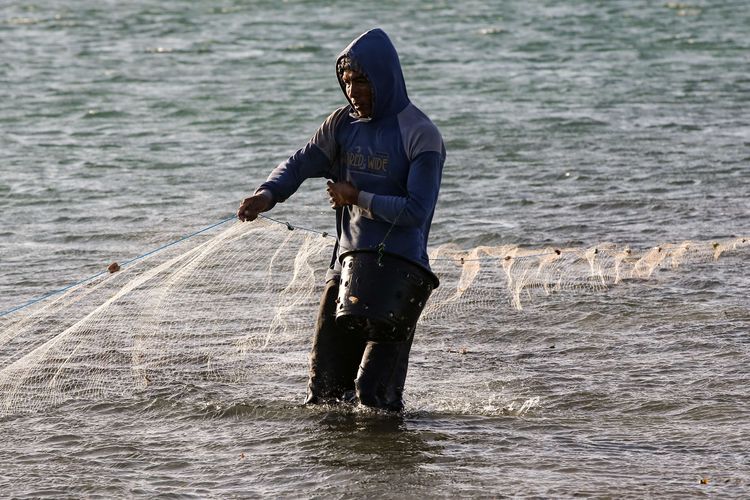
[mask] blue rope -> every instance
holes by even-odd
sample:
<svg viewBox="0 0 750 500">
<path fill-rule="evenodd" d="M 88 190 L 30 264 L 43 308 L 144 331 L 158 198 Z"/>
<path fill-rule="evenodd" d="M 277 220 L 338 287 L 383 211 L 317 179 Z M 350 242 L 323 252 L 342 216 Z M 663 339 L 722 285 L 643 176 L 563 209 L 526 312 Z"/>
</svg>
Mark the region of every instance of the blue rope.
<svg viewBox="0 0 750 500">
<path fill-rule="evenodd" d="M 63 288 L 49 292 L 39 297 L 20 305 L 4 311 L 0 312 L 0 318 L 9 314 L 25 308 L 44 300 L 50 297 L 64 292 L 79 285 L 90 281 L 108 272 L 109 271 L 101 271 L 91 276 L 71 284 Z M 123 262 L 122 266 L 128 265 L 167 248 L 207 231 L 236 218 L 236 215 L 233 215 L 213 224 L 148 252 L 129 260 Z"/>
<path fill-rule="evenodd" d="M 151 251 L 134 258 L 127 261 L 123 262 L 123 266 L 127 265 L 133 262 L 137 261 L 162 250 L 207 231 L 232 220 L 236 218 L 236 215 L 232 215 L 213 224 L 176 240 Z"/>
<path fill-rule="evenodd" d="M 109 271 L 101 271 L 101 272 L 79 281 L 71 284 L 63 288 L 46 293 L 46 294 L 20 305 L 7 310 L 0 313 L 0 318 L 14 312 L 25 308 L 48 298 L 52 296 L 66 291 L 76 286 L 89 281 L 104 274 Z"/>
<path fill-rule="evenodd" d="M 313 229 L 300 226 L 295 226 L 287 221 L 282 221 L 262 214 L 258 214 L 259 217 L 270 221 L 278 224 L 286 226 L 290 231 L 293 230 L 298 229 L 320 235 L 323 237 L 330 237 L 335 239 L 335 236 L 331 235 L 327 232 L 324 232 Z"/>
<path fill-rule="evenodd" d="M 462 264 L 466 262 L 481 262 L 503 260 L 518 260 L 552 255 L 556 253 L 543 252 L 534 254 L 517 256 L 509 256 L 499 257 L 495 256 L 481 257 L 471 259 L 467 258 L 442 257 L 435 258 L 431 258 L 430 261 L 454 261 L 458 260 Z"/>
<path fill-rule="evenodd" d="M 208 226 L 148 252 L 126 261 L 122 262 L 123 267 L 205 232 L 225 223 L 235 219 L 237 215 L 232 215 Z M 64 292 L 94 279 L 107 273 L 109 271 L 102 271 L 60 289 L 49 292 L 39 297 L 20 305 L 4 311 L 0 312 L 0 318 L 9 314 L 25 308 L 42 301 L 50 297 Z M 259 217 L 278 224 L 286 226 L 290 230 L 298 229 L 327 237 L 336 238 L 327 232 L 323 232 L 313 229 L 300 226 L 295 226 L 287 221 L 282 221 L 262 214 L 258 214 Z M 472 261 L 495 260 L 500 259 L 496 257 L 482 257 L 474 259 L 460 259 L 461 263 Z M 545 252 L 537 254 L 524 256 L 510 257 L 513 259 L 520 259 L 548 255 L 552 255 Z M 437 258 L 431 260 L 447 260 L 452 261 L 456 259 L 452 258 Z M 382 252 L 382 242 L 378 249 Z"/>
</svg>

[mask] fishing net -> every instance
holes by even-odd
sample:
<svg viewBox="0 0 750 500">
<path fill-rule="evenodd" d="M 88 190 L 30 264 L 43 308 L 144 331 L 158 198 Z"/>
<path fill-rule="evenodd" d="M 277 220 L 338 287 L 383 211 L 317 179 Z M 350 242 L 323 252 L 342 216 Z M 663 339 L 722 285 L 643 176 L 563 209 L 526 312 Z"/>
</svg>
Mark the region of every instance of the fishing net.
<svg viewBox="0 0 750 500">
<path fill-rule="evenodd" d="M 326 271 L 334 243 L 332 236 L 261 218 L 253 223 L 234 223 L 226 229 L 203 233 L 125 266 L 118 272 L 106 273 L 35 305 L 0 316 L 0 416 L 36 411 L 73 399 L 94 400 L 106 399 L 175 383 L 214 383 L 237 384 L 247 391 L 264 380 L 305 376 L 307 351 Z M 641 251 L 606 243 L 590 248 L 523 249 L 515 246 L 479 247 L 468 250 L 445 244 L 430 251 L 433 270 L 442 283 L 429 300 L 421 318 L 419 329 L 426 330 L 510 307 L 518 309 L 540 297 L 571 290 L 602 291 L 625 280 L 648 279 L 658 269 L 674 268 L 697 262 L 710 262 L 729 252 L 740 253 L 749 246 L 745 237 L 719 241 L 667 244 Z"/>
</svg>

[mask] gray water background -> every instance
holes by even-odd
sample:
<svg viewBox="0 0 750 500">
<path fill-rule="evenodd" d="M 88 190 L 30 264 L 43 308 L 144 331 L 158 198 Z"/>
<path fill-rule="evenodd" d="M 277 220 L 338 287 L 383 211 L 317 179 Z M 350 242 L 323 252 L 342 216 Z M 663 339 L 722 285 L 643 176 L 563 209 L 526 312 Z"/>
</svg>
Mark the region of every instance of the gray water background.
<svg viewBox="0 0 750 500">
<path fill-rule="evenodd" d="M 750 234 L 750 13 L 745 2 L 416 2 L 355 6 L 348 2 L 206 2 L 168 1 L 80 2 L 2 2 L 0 12 L 0 309 L 5 309 L 96 272 L 113 260 L 126 260 L 232 213 L 275 164 L 301 146 L 330 111 L 344 102 L 332 69 L 336 54 L 355 36 L 374 25 L 386 29 L 399 50 L 410 96 L 441 128 L 449 154 L 430 244 L 591 246 L 607 241 L 639 248 L 690 239 L 709 240 Z M 750 391 L 748 387 L 748 263 L 730 258 L 595 293 L 575 293 L 542 300 L 519 312 L 509 307 L 473 323 L 452 325 L 438 340 L 452 347 L 439 358 L 429 331 L 417 335 L 407 389 L 407 412 L 397 419 L 364 411 L 300 408 L 306 373 L 293 373 L 276 400 L 227 399 L 223 387 L 205 386 L 139 399 L 76 402 L 0 422 L 0 496 L 182 496 L 186 497 L 321 496 L 669 496 L 744 497 L 750 492 Z M 326 231 L 334 225 L 321 181 L 311 181 L 275 215 Z M 478 390 L 467 407 L 450 404 L 478 381 L 507 395 L 506 401 L 486 401 Z"/>
</svg>

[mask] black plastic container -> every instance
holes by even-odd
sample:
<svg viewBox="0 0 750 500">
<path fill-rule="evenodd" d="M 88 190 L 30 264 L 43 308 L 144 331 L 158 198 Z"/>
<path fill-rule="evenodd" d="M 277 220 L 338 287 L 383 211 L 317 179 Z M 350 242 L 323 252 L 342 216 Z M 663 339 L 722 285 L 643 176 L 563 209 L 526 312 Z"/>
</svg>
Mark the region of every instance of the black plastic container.
<svg viewBox="0 0 750 500">
<path fill-rule="evenodd" d="M 382 341 L 408 341 L 413 335 L 417 321 L 433 289 L 439 287 L 439 280 L 432 272 L 413 262 L 397 255 L 388 253 L 381 254 L 372 250 L 356 250 L 343 253 L 340 257 L 342 271 L 336 310 L 336 325 L 363 335 L 369 340 Z"/>
</svg>

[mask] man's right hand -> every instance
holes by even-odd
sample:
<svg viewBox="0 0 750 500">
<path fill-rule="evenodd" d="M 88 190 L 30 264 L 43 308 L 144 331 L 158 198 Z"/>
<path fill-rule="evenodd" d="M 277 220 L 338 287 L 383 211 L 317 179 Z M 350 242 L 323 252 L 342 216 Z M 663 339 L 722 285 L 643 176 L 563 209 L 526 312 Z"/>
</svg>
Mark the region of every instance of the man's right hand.
<svg viewBox="0 0 750 500">
<path fill-rule="evenodd" d="M 237 215 L 240 221 L 252 221 L 256 219 L 259 213 L 269 210 L 272 205 L 272 200 L 267 195 L 261 194 L 257 194 L 244 199 L 238 210 Z"/>
</svg>

